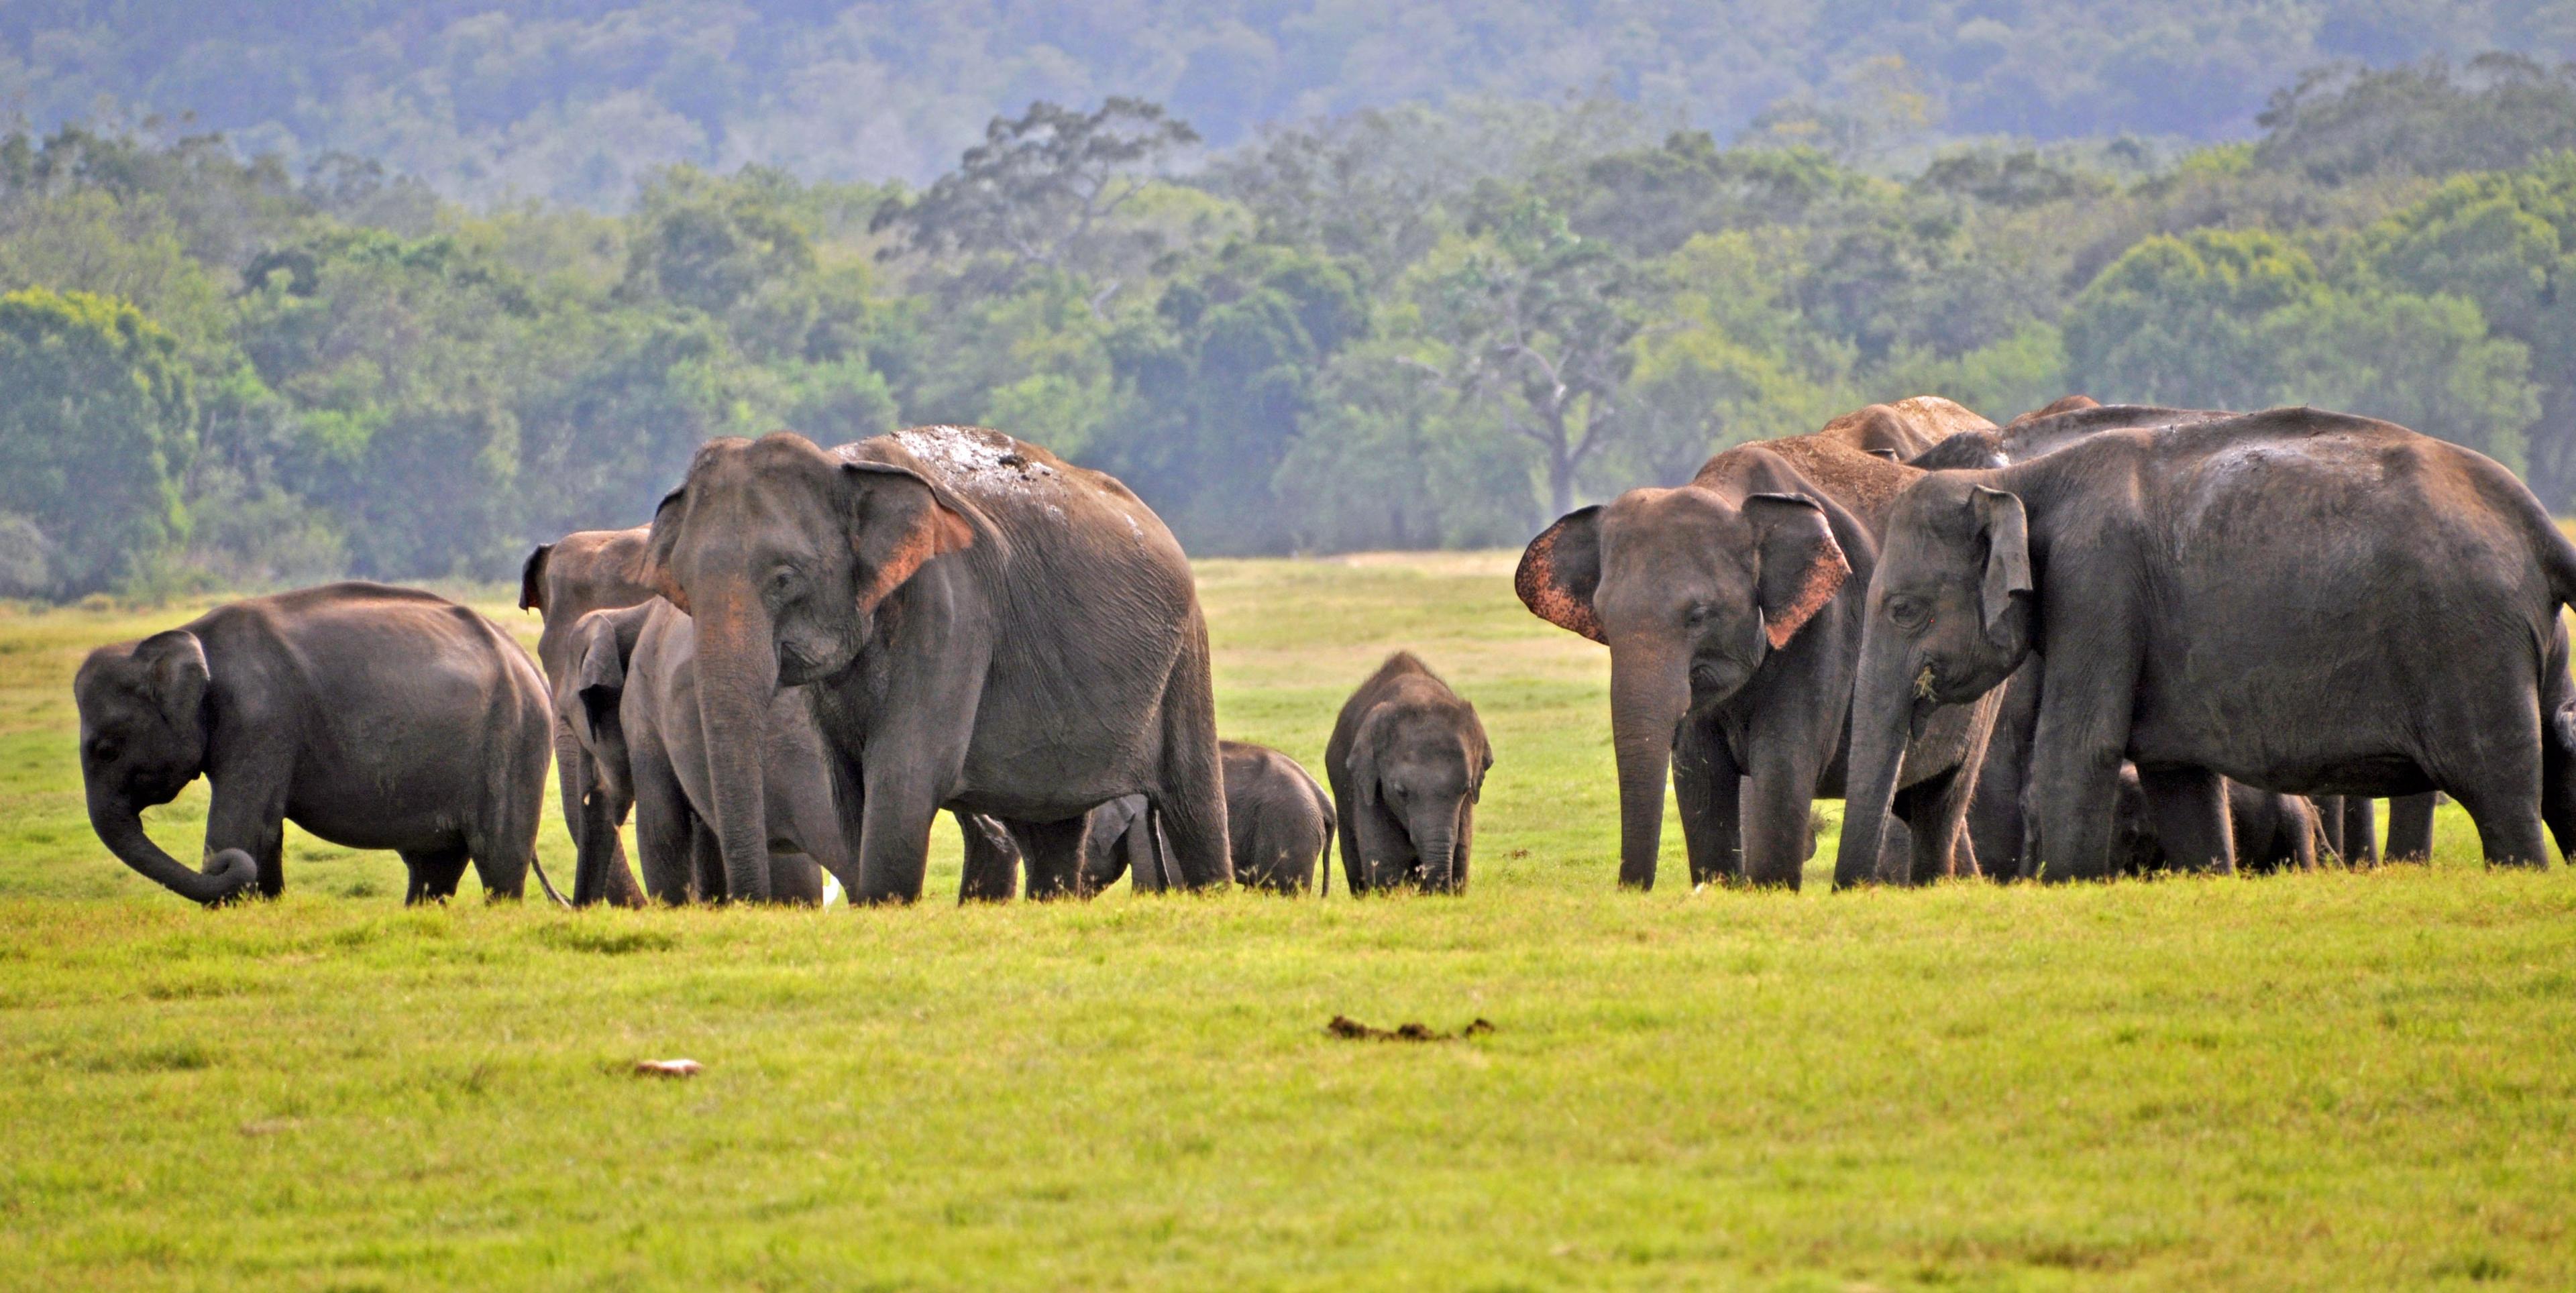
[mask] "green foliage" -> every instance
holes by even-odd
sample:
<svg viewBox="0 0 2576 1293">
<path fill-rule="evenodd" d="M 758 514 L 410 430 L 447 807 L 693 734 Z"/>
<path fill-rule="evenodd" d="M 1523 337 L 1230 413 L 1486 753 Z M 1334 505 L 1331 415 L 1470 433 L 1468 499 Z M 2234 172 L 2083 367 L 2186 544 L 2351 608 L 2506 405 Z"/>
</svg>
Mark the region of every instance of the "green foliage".
<svg viewBox="0 0 2576 1293">
<path fill-rule="evenodd" d="M 0 430 L 0 510 L 10 517 L 10 576 L 14 595 L 80 596 L 144 574 L 152 561 L 185 536 L 187 518 L 179 487 L 193 452 L 192 384 L 176 339 L 126 302 L 89 293 L 25 289 L 0 297 Z"/>
</svg>

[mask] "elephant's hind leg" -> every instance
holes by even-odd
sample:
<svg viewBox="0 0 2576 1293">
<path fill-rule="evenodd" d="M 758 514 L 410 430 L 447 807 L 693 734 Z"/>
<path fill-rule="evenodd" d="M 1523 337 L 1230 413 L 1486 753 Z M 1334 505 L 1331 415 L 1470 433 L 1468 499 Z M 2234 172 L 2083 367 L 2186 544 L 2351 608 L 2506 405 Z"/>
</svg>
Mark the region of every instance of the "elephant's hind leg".
<svg viewBox="0 0 2576 1293">
<path fill-rule="evenodd" d="M 1075 817 L 1058 822 L 1038 823 L 1015 821 L 1007 823 L 1025 863 L 1027 896 L 1034 901 L 1081 895 L 1084 891 L 1081 881 L 1081 845 L 1087 818 Z"/>
<path fill-rule="evenodd" d="M 1163 695 L 1160 784 L 1147 792 L 1179 883 L 1193 889 L 1228 885 L 1232 879 L 1231 849 L 1218 743 L 1215 732 L 1204 623 L 1194 614 L 1191 626 L 1192 641 L 1175 665 Z"/>
<path fill-rule="evenodd" d="M 455 895 L 469 860 L 469 851 L 462 843 L 435 850 L 407 850 L 401 854 L 410 875 L 405 900 L 407 905 L 429 902 L 445 902 Z"/>
</svg>

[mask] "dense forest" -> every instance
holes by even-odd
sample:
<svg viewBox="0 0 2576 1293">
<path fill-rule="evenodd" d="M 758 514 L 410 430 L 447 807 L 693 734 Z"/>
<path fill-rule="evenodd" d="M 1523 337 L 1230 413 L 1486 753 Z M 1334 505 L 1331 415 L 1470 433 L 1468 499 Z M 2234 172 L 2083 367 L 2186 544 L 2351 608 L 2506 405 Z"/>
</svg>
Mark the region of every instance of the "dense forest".
<svg viewBox="0 0 2576 1293">
<path fill-rule="evenodd" d="M 2304 401 L 2387 417 L 2510 463 L 2555 507 L 2576 499 L 2576 69 L 2496 55 L 2298 75 L 2258 106 L 2246 139 L 2187 146 L 2110 135 L 2039 143 L 1923 142 L 1930 92 L 1892 55 L 1875 65 L 1884 94 L 1786 97 L 1730 133 L 1675 124 L 1643 95 L 1475 95 L 1310 115 L 1212 140 L 1192 97 L 1041 100 L 996 117 L 918 181 L 843 180 L 766 164 L 648 167 L 619 203 L 469 201 L 376 155 L 275 147 L 187 122 L 111 119 L 20 128 L 0 147 L 0 594 L 51 597 L 255 586 L 335 575 L 506 577 L 532 542 L 575 528 L 639 524 L 705 437 L 793 427 L 828 445 L 910 422 L 995 425 L 1128 479 L 1200 554 L 1520 543 L 1554 511 L 1640 483 L 1679 481 L 1715 446 L 1801 430 L 1868 400 L 1937 391 L 2000 418 L 2067 393 L 2237 409 Z M 48 5 L 0 13 L 0 35 L 19 41 Z M 341 7 L 315 6 L 306 40 L 332 40 Z M 357 56 L 310 73 L 378 85 Z M 1953 117 L 1979 100 L 1952 77 L 1942 98 Z M 299 81 L 278 102 L 336 101 Z"/>
</svg>

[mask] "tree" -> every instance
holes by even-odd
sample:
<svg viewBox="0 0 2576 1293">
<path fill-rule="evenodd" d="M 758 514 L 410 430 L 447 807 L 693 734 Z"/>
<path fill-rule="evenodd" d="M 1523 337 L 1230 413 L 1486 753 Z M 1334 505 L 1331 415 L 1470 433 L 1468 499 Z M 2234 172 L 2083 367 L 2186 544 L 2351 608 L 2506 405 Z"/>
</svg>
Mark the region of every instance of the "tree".
<svg viewBox="0 0 2576 1293">
<path fill-rule="evenodd" d="M 2313 300 L 2326 289 L 2321 272 L 2307 252 L 2270 232 L 2205 230 L 2178 237 L 2155 235 L 2136 244 L 2085 288 L 2062 325 L 2073 384 L 2106 400 L 2248 410 L 2268 405 L 2280 383 L 2271 341 L 2258 326 L 2264 314 Z"/>
<path fill-rule="evenodd" d="M 1635 361 L 1628 344 L 1642 327 L 1633 297 L 1641 285 L 1629 266 L 1607 244 L 1575 235 L 1562 215 L 1534 198 L 1508 207 L 1481 236 L 1460 242 L 1447 257 L 1436 256 L 1416 294 L 1426 331 L 1444 345 L 1450 356 L 1445 378 L 1461 400 L 1489 408 L 1508 432 L 1538 447 L 1549 503 L 1557 514 L 1571 510 L 1577 474 L 1621 432 L 1621 395 Z"/>
<path fill-rule="evenodd" d="M 27 553 L 42 554 L 40 590 L 56 596 L 79 596 L 137 577 L 185 535 L 187 521 L 179 486 L 193 450 L 194 404 L 177 340 L 125 302 L 89 293 L 27 289 L 0 296 L 0 414 L 0 510 L 20 520 L 16 580 L 36 573 Z"/>
<path fill-rule="evenodd" d="M 807 231 L 788 208 L 799 185 L 783 172 L 751 166 L 726 179 L 681 165 L 659 173 L 642 185 L 622 293 L 633 299 L 661 299 L 721 316 L 769 284 L 811 272 L 816 258 Z"/>
<path fill-rule="evenodd" d="M 870 223 L 872 230 L 896 233 L 904 245 L 932 256 L 998 254 L 1017 263 L 1055 270 L 1090 271 L 1104 262 L 1105 223 L 1144 188 L 1146 172 L 1173 150 L 1199 141 L 1197 132 L 1156 104 L 1130 97 L 1113 97 L 1088 114 L 1038 100 L 1018 119 L 993 118 L 981 143 L 965 151 L 958 166 L 913 200 L 888 200 Z"/>
</svg>

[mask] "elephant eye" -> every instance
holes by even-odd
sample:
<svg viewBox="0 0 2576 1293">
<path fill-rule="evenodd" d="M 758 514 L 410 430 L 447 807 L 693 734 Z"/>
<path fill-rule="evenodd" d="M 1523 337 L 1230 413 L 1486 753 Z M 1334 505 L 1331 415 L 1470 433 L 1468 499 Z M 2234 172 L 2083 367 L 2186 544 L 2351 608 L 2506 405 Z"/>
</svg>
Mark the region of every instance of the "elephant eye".
<svg viewBox="0 0 2576 1293">
<path fill-rule="evenodd" d="M 1925 614 L 1922 604 L 1910 597 L 1899 596 L 1888 599 L 1884 606 L 1888 615 L 1898 625 L 1908 628 L 1918 627 L 1924 622 Z"/>
<path fill-rule="evenodd" d="M 1714 615 L 1714 608 L 1706 603 L 1699 603 L 1691 606 L 1686 613 L 1686 623 L 1694 627 L 1703 625 Z"/>
<path fill-rule="evenodd" d="M 120 752 L 120 747 L 112 740 L 100 739 L 90 743 L 90 754 L 93 761 L 104 763 L 114 761 Z"/>
</svg>

